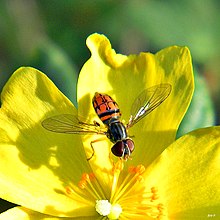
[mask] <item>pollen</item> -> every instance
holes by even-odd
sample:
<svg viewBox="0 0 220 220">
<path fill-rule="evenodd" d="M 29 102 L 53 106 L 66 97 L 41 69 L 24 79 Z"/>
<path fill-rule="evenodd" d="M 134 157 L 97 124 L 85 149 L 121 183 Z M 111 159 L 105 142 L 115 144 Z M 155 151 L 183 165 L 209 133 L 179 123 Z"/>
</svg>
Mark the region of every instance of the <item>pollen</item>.
<svg viewBox="0 0 220 220">
<path fill-rule="evenodd" d="M 107 219 L 113 220 L 118 219 L 122 211 L 122 209 L 120 205 L 118 204 L 113 205 L 107 200 L 96 200 L 96 204 L 95 208 L 98 213 L 103 216 L 107 216 L 109 218 Z"/>
<path fill-rule="evenodd" d="M 108 200 L 96 200 L 96 203 L 95 208 L 98 213 L 103 216 L 108 216 L 106 215 L 110 214 L 111 209 L 111 205 Z"/>
</svg>

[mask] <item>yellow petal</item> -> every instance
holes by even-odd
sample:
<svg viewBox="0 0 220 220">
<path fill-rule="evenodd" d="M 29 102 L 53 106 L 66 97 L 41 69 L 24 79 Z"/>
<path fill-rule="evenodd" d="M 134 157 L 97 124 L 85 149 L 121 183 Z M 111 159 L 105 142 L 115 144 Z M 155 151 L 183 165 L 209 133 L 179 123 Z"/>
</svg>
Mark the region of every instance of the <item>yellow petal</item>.
<svg viewBox="0 0 220 220">
<path fill-rule="evenodd" d="M 146 183 L 149 187 L 154 186 L 158 187 L 159 191 L 159 195 L 167 209 L 170 219 L 205 219 L 214 218 L 218 219 L 220 215 L 220 154 L 220 127 L 213 127 L 197 130 L 184 136 L 175 142 L 165 150 L 159 158 L 151 165 L 146 174 Z"/>
<path fill-rule="evenodd" d="M 27 209 L 22 207 L 17 207 L 10 209 L 6 211 L 5 212 L 0 214 L 0 220 L 68 220 L 72 220 L 76 219 L 76 218 L 67 218 L 55 217 L 43 214 L 33 211 Z M 98 218 L 86 217 L 77 217 L 77 219 L 78 220 L 92 220 L 92 219 L 96 220 Z"/>
<path fill-rule="evenodd" d="M 95 92 L 107 93 L 119 104 L 122 114 L 122 118 L 127 123 L 129 119 L 131 106 L 137 96 L 145 89 L 161 83 L 168 83 L 172 85 L 172 91 L 167 100 L 140 122 L 129 130 L 129 134 L 133 137 L 136 147 L 132 155 L 133 159 L 132 163 L 142 163 L 146 165 L 150 164 L 170 143 L 174 141 L 177 129 L 187 109 L 192 96 L 193 88 L 193 80 L 191 59 L 189 50 L 185 47 L 170 47 L 160 51 L 155 55 L 148 53 L 141 53 L 138 55 L 125 56 L 117 53 L 112 49 L 109 41 L 104 35 L 94 34 L 87 39 L 87 44 L 92 54 L 91 58 L 84 65 L 80 73 L 78 84 L 78 91 L 79 113 L 91 120 L 99 120 L 92 106 L 92 99 Z M 91 164 L 95 162 L 95 167 L 101 167 L 105 170 L 111 170 L 111 162 L 108 158 L 112 144 L 108 141 L 97 142 L 94 145 L 96 160 L 91 160 Z M 91 137 L 85 144 L 86 151 L 91 154 L 90 141 L 99 137 Z"/>
<path fill-rule="evenodd" d="M 32 68 L 19 68 L 13 75 L 5 86 L 1 95 L 2 101 L 2 105 L 0 111 L 0 163 L 0 197 L 11 202 L 21 205 L 30 209 L 49 214 L 60 216 L 78 216 L 83 214 L 91 216 L 95 212 L 91 206 L 90 201 L 80 200 L 76 195 L 77 199 L 71 199 L 64 194 L 65 188 L 70 181 L 74 184 L 78 184 L 81 178 L 82 172 L 89 172 L 89 168 L 80 138 L 76 135 L 71 135 L 59 134 L 48 131 L 42 127 L 41 123 L 44 119 L 53 115 L 65 113 L 76 114 L 76 109 L 72 104 L 55 86 L 44 74 L 37 70 Z"/>
<path fill-rule="evenodd" d="M 36 212 L 32 211 L 22 207 L 17 207 L 10 209 L 5 212 L 1 213 L 0 216 L 0 220 L 53 220 L 62 219 L 60 218 L 54 217 L 46 215 Z"/>
</svg>

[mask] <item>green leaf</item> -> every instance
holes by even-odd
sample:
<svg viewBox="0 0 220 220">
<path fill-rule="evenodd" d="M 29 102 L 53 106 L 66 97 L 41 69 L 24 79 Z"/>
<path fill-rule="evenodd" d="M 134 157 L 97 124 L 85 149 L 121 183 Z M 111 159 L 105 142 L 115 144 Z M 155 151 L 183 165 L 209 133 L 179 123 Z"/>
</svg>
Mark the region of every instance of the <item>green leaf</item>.
<svg viewBox="0 0 220 220">
<path fill-rule="evenodd" d="M 39 69 L 46 74 L 67 97 L 73 102 L 75 106 L 77 106 L 76 95 L 76 89 L 78 76 L 78 72 L 75 67 L 73 63 L 65 52 L 58 46 L 52 42 L 50 41 L 44 41 L 35 48 L 37 48 L 33 57 L 32 58 L 31 65 L 36 68 Z"/>
<path fill-rule="evenodd" d="M 198 62 L 205 62 L 212 57 L 219 54 L 219 39 L 220 35 L 219 22 L 220 16 L 217 1 L 213 0 L 208 1 L 204 0 L 193 0 L 175 1 L 171 0 L 167 1 L 142 1 L 141 4 L 137 1 L 129 1 L 124 10 L 122 15 L 126 18 L 127 24 L 130 26 L 123 25 L 123 27 L 130 27 L 128 28 L 136 27 L 133 29 L 141 31 L 141 35 L 148 39 L 154 47 L 162 48 L 171 45 L 185 45 L 189 47 L 194 58 Z"/>
</svg>

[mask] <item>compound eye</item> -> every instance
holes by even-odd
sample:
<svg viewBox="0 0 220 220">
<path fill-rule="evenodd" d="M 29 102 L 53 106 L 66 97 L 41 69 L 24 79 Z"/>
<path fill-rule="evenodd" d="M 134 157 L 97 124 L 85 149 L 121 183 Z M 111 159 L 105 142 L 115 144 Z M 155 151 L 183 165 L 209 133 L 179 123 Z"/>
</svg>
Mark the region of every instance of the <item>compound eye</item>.
<svg viewBox="0 0 220 220">
<path fill-rule="evenodd" d="M 124 145 L 123 141 L 118 141 L 118 143 L 117 141 L 111 149 L 112 153 L 116 156 L 118 157 L 122 157 L 122 156 L 124 152 Z"/>
<path fill-rule="evenodd" d="M 134 142 L 130 139 L 126 139 L 126 144 L 130 151 L 131 154 L 134 150 Z"/>
<path fill-rule="evenodd" d="M 112 152 L 115 156 L 120 157 L 124 157 L 122 158 L 127 159 L 134 150 L 134 143 L 131 139 L 127 139 L 125 140 L 116 142 L 112 148 L 111 149 Z"/>
</svg>

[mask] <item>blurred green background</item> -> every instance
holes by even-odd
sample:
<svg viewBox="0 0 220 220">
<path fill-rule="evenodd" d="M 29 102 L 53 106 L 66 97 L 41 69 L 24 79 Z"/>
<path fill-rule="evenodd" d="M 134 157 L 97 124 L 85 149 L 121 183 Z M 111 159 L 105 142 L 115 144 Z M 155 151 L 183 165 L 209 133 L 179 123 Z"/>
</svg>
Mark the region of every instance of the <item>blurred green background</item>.
<svg viewBox="0 0 220 220">
<path fill-rule="evenodd" d="M 195 76 L 195 93 L 189 110 L 182 123 L 177 136 L 179 136 L 196 128 L 219 124 L 220 100 L 219 94 L 220 90 L 220 12 L 220 0 L 184 0 L 180 1 L 172 0 L 165 1 L 161 0 L 120 0 L 116 1 L 110 0 L 66 0 L 62 1 L 48 0 L 0 0 L 0 91 L 12 73 L 21 66 L 32 66 L 46 73 L 66 96 L 76 104 L 75 95 L 78 74 L 84 62 L 89 58 L 90 54 L 84 42 L 89 34 L 96 32 L 102 33 L 107 36 L 118 53 L 129 54 L 144 51 L 156 52 L 165 47 L 172 45 L 188 46 L 192 53 Z M 2 201 L 0 205 L 0 211 L 6 210 L 12 205 Z"/>
</svg>

